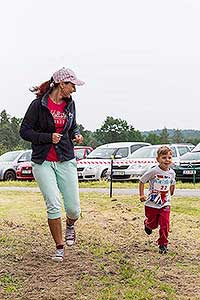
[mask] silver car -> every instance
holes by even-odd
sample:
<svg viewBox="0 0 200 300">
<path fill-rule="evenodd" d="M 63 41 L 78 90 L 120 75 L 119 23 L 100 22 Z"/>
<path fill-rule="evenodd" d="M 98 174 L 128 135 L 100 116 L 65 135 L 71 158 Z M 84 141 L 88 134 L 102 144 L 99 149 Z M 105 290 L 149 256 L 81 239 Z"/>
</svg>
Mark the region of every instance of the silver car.
<svg viewBox="0 0 200 300">
<path fill-rule="evenodd" d="M 102 145 L 98 147 L 89 154 L 86 159 L 81 160 L 77 162 L 77 166 L 78 176 L 79 180 L 99 180 L 102 178 L 107 178 L 107 170 L 109 169 L 112 157 L 115 157 L 117 159 L 128 157 L 135 151 L 140 148 L 144 146 L 149 145 L 149 143 L 139 142 L 120 142 L 116 143 L 111 143 Z"/>
<path fill-rule="evenodd" d="M 158 148 L 162 145 L 150 145 L 137 150 L 127 159 L 115 160 L 113 164 L 113 171 L 112 176 L 113 180 L 120 181 L 127 180 L 136 180 L 140 178 L 145 172 L 157 164 L 156 157 Z M 186 144 L 172 144 L 168 145 L 172 150 L 173 154 L 173 165 L 179 165 L 181 155 L 186 154 L 184 153 L 190 152 L 190 147 Z M 107 173 L 110 178 L 111 175 L 111 170 L 110 167 Z"/>
<path fill-rule="evenodd" d="M 15 180 L 16 178 L 16 170 L 19 165 L 24 162 L 32 160 L 31 159 L 31 150 L 19 150 L 17 151 L 10 151 L 5 153 L 0 156 L 0 180 Z"/>
</svg>

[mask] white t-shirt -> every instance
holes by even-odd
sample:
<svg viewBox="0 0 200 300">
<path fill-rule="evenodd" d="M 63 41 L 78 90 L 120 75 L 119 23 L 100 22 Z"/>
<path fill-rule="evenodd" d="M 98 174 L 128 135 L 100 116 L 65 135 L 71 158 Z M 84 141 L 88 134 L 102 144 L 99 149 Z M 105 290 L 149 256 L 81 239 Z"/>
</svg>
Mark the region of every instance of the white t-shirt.
<svg viewBox="0 0 200 300">
<path fill-rule="evenodd" d="M 171 197 L 170 192 L 170 187 L 171 185 L 175 185 L 176 181 L 175 180 L 175 174 L 174 170 L 170 168 L 170 169 L 166 171 L 162 170 L 159 166 L 155 166 L 144 174 L 145 175 L 141 176 L 140 181 L 143 183 L 149 182 L 149 190 L 148 197 L 145 203 L 146 206 L 160 209 L 160 208 L 171 205 L 170 204 Z"/>
</svg>

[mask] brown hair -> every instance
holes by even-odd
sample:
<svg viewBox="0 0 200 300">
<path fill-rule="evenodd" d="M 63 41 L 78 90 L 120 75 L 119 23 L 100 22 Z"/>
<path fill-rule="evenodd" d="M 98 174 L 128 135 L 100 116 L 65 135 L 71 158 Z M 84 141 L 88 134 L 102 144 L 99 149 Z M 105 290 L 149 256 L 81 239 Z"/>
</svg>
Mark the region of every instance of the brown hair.
<svg viewBox="0 0 200 300">
<path fill-rule="evenodd" d="M 172 151 L 170 147 L 166 146 L 162 146 L 158 148 L 160 149 L 157 150 L 157 157 L 158 157 L 162 155 L 166 155 L 170 152 L 172 155 Z"/>
<path fill-rule="evenodd" d="M 42 96 L 46 93 L 47 93 L 47 91 L 54 87 L 55 87 L 59 84 L 53 81 L 53 78 L 52 78 L 49 80 L 44 82 L 38 86 L 35 86 L 29 89 L 31 92 L 35 93 L 37 97 L 41 97 Z"/>
</svg>

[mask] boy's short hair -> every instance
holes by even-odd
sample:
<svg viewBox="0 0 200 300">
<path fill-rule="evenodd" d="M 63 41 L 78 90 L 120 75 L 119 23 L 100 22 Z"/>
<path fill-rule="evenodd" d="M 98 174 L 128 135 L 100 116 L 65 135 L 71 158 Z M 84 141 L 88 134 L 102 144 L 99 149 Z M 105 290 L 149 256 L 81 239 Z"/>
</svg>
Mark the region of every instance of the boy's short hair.
<svg viewBox="0 0 200 300">
<path fill-rule="evenodd" d="M 166 146 L 162 146 L 158 148 L 157 153 L 157 157 L 161 156 L 162 155 L 166 155 L 170 152 L 172 155 L 172 151 L 170 147 Z"/>
</svg>

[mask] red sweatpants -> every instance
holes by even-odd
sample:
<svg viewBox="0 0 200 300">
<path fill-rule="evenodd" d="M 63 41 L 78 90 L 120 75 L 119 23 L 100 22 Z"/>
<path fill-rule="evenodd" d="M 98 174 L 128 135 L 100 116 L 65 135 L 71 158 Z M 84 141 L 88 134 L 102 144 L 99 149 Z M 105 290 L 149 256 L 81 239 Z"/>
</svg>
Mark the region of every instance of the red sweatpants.
<svg viewBox="0 0 200 300">
<path fill-rule="evenodd" d="M 163 245 L 167 246 L 168 242 L 168 237 L 170 221 L 170 206 L 167 206 L 163 208 L 159 209 L 154 208 L 146 206 L 145 207 L 145 214 L 146 218 L 144 222 L 145 225 L 152 230 L 158 228 L 156 227 L 160 226 L 159 233 L 158 245 Z"/>
</svg>

